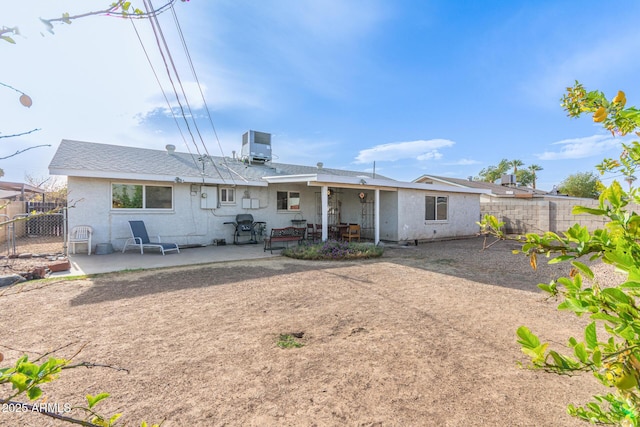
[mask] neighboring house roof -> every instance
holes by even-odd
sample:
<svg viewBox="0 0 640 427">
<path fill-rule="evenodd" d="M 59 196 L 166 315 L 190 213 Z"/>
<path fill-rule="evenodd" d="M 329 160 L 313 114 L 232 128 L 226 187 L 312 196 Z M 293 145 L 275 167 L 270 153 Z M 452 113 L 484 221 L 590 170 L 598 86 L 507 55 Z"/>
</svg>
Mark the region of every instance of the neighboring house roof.
<svg viewBox="0 0 640 427">
<path fill-rule="evenodd" d="M 45 190 L 23 183 L 8 182 L 4 181 L 0 181 L 0 199 L 5 199 L 23 195 L 27 193 L 37 194 L 41 194 L 45 193 Z"/>
<path fill-rule="evenodd" d="M 360 188 L 412 188 L 426 190 L 481 194 L 489 192 L 481 189 L 461 188 L 454 189 L 450 186 L 403 182 L 368 172 L 268 162 L 263 164 L 247 164 L 237 159 L 188 153 L 140 148 L 70 140 L 62 140 L 59 147 L 49 165 L 50 174 L 77 177 L 158 181 L 232 185 L 266 186 L 270 183 L 298 182 L 316 186 L 326 185 L 345 186 Z"/>
<path fill-rule="evenodd" d="M 508 186 L 487 182 L 456 178 L 436 176 L 432 175 L 422 175 L 422 176 L 413 181 L 414 182 L 447 184 L 459 187 L 482 189 L 490 191 L 492 195 L 500 197 L 530 198 L 547 196 L 548 192 L 527 187 Z"/>
</svg>

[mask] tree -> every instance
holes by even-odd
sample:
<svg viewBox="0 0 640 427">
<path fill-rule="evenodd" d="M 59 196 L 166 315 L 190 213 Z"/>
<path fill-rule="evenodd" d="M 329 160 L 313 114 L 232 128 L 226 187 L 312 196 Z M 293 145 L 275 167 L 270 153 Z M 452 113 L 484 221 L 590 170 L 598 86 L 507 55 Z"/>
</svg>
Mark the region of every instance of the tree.
<svg viewBox="0 0 640 427">
<path fill-rule="evenodd" d="M 601 185 L 599 178 L 592 172 L 581 172 L 570 175 L 561 182 L 558 188 L 561 193 L 574 197 L 591 198 L 598 198 L 599 194 L 599 188 Z"/>
<path fill-rule="evenodd" d="M 508 159 L 502 159 L 497 166 L 489 166 L 481 170 L 477 178 L 479 181 L 490 182 L 492 183 L 500 179 L 503 174 L 507 173 L 510 166 Z"/>
<path fill-rule="evenodd" d="M 534 177 L 530 171 L 526 169 L 518 169 L 516 177 L 516 181 L 522 186 L 529 186 L 533 183 Z"/>
<path fill-rule="evenodd" d="M 516 159 L 515 159 L 508 162 L 509 166 L 513 167 L 513 175 L 516 175 L 517 177 L 518 171 L 518 167 L 524 165 L 524 162 L 520 160 Z"/>
<path fill-rule="evenodd" d="M 541 166 L 534 164 L 527 166 L 527 171 L 531 174 L 532 178 L 532 185 L 533 189 L 536 189 L 536 172 L 543 170 Z"/>
<path fill-rule="evenodd" d="M 46 19 L 40 18 L 40 20 L 45 26 L 48 32 L 53 33 L 54 24 L 62 23 L 69 24 L 74 20 L 91 16 L 102 16 L 117 17 L 131 19 L 142 19 L 154 17 L 170 8 L 177 0 L 167 0 L 159 7 L 149 10 L 144 11 L 140 8 L 132 7 L 131 1 L 125 0 L 118 0 L 113 2 L 107 7 L 101 10 L 72 15 L 68 13 L 63 13 L 61 17 L 57 18 Z M 13 37 L 21 34 L 17 26 L 12 27 L 2 26 L 0 29 L 0 39 L 8 42 L 14 44 L 16 43 Z M 184 2 L 189 0 L 180 0 Z"/>
<path fill-rule="evenodd" d="M 538 287 L 561 302 L 557 308 L 588 319 L 582 337 L 568 337 L 568 346 L 561 350 L 551 349 L 549 343 L 542 342 L 528 327 L 522 325 L 517 331 L 518 341 L 524 354 L 531 359 L 528 367 L 558 374 L 573 375 L 583 372 L 590 372 L 596 380 L 610 389 L 608 393 L 595 395 L 593 401 L 581 407 L 568 405 L 568 414 L 596 424 L 640 426 L 640 215 L 634 211 L 640 203 L 640 191 L 632 186 L 634 175 L 640 165 L 640 143 L 636 141 L 629 144 L 620 144 L 622 149 L 618 159 L 605 159 L 596 168 L 601 174 L 608 172 L 623 176 L 630 185 L 627 192 L 617 180 L 601 190 L 598 208 L 575 206 L 572 213 L 592 215 L 604 218 L 606 222 L 602 228 L 591 231 L 577 223 L 561 235 L 550 231 L 540 234 L 530 233 L 523 237 L 513 238 L 523 243 L 520 252 L 529 258 L 530 265 L 536 269 L 538 255 L 552 258 L 549 263 L 571 262 L 568 275 Z M 625 108 L 626 96 L 621 90 L 610 102 L 601 91 L 588 92 L 577 82 L 562 99 L 562 105 L 572 118 L 591 113 L 595 123 L 600 123 L 613 134 L 626 135 L 633 132 L 640 136 L 640 110 L 634 107 Z M 604 262 L 613 266 L 622 275 L 619 286 L 602 287 L 591 269 L 583 260 Z M 480 224 L 483 232 L 491 234 L 500 239 L 508 239 L 502 231 L 503 224 L 488 214 Z"/>
<path fill-rule="evenodd" d="M 38 177 L 28 174 L 25 177 L 26 183 L 35 187 L 45 190 L 45 194 L 37 194 L 30 200 L 40 202 L 50 202 L 55 203 L 58 205 L 65 205 L 67 200 L 67 186 L 65 181 L 59 177 Z"/>
</svg>

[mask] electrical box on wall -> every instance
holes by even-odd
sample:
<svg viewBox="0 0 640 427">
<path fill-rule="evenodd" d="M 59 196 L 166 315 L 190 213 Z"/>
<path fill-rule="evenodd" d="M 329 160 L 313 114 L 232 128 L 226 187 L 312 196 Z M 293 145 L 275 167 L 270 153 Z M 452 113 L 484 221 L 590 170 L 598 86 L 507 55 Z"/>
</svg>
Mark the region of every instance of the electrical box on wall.
<svg viewBox="0 0 640 427">
<path fill-rule="evenodd" d="M 259 203 L 259 199 L 255 199 L 243 198 L 242 201 L 242 208 L 245 209 L 259 209 L 260 205 Z"/>
<path fill-rule="evenodd" d="M 211 186 L 200 186 L 201 209 L 216 209 L 218 204 L 218 191 L 217 187 Z"/>
</svg>

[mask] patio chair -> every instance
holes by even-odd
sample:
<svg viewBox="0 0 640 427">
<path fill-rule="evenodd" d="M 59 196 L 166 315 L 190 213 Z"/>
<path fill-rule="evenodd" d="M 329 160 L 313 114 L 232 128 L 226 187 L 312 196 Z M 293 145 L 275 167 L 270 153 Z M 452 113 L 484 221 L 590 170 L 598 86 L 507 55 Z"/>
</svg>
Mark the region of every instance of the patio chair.
<svg viewBox="0 0 640 427">
<path fill-rule="evenodd" d="M 313 226 L 315 225 L 311 223 L 307 223 L 307 237 L 306 235 L 307 240 L 311 240 L 315 242 L 321 238 L 321 229 L 319 230 Z"/>
<path fill-rule="evenodd" d="M 360 240 L 360 225 L 354 224 L 350 224 L 342 234 L 342 236 L 341 234 L 342 240 L 346 240 L 350 243 L 352 239 L 356 239 L 356 237 L 359 242 Z"/>
<path fill-rule="evenodd" d="M 89 256 L 91 253 L 92 245 L 91 241 L 92 233 L 93 232 L 92 227 L 83 225 L 79 226 L 73 227 L 68 237 L 68 244 L 72 250 L 72 254 L 76 254 L 76 244 L 80 243 L 87 245 L 87 251 Z"/>
<path fill-rule="evenodd" d="M 144 221 L 138 220 L 129 221 L 132 237 L 126 241 L 123 250 L 123 254 L 129 245 L 131 245 L 140 247 L 141 254 L 143 254 L 144 248 L 159 248 L 164 256 L 167 251 L 174 251 L 180 252 L 177 243 L 162 243 L 159 234 L 157 237 L 157 242 L 151 242 L 148 235 Z"/>
</svg>

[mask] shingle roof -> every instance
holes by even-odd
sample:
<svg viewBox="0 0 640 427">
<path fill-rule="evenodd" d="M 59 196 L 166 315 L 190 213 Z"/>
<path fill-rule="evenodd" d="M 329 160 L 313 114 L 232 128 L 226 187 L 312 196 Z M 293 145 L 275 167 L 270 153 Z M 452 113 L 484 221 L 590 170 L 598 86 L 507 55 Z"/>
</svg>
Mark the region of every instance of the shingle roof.
<svg viewBox="0 0 640 427">
<path fill-rule="evenodd" d="M 443 177 L 432 175 L 424 175 L 414 181 L 415 182 L 428 182 L 429 179 L 435 179 L 444 182 L 448 182 L 452 184 L 468 188 L 473 188 L 489 190 L 495 195 L 510 195 L 525 194 L 544 195 L 548 193 L 545 191 L 534 189 L 527 187 L 521 187 L 505 186 L 493 183 L 480 181 L 474 181 L 466 179 Z"/>
<path fill-rule="evenodd" d="M 204 176 L 216 180 L 237 180 L 240 176 L 250 182 L 259 182 L 262 177 L 313 174 L 319 173 L 318 167 L 269 162 L 265 164 L 245 164 L 238 160 L 216 156 L 204 156 L 194 153 L 175 152 L 169 155 L 168 151 L 70 140 L 61 140 L 60 145 L 49 165 L 49 170 L 70 176 L 116 175 L 131 174 L 146 176 L 180 177 L 184 179 L 199 179 Z M 369 172 L 334 169 L 322 167 L 322 174 L 349 177 L 374 177 Z M 376 178 L 391 180 L 392 179 L 376 174 Z"/>
</svg>

